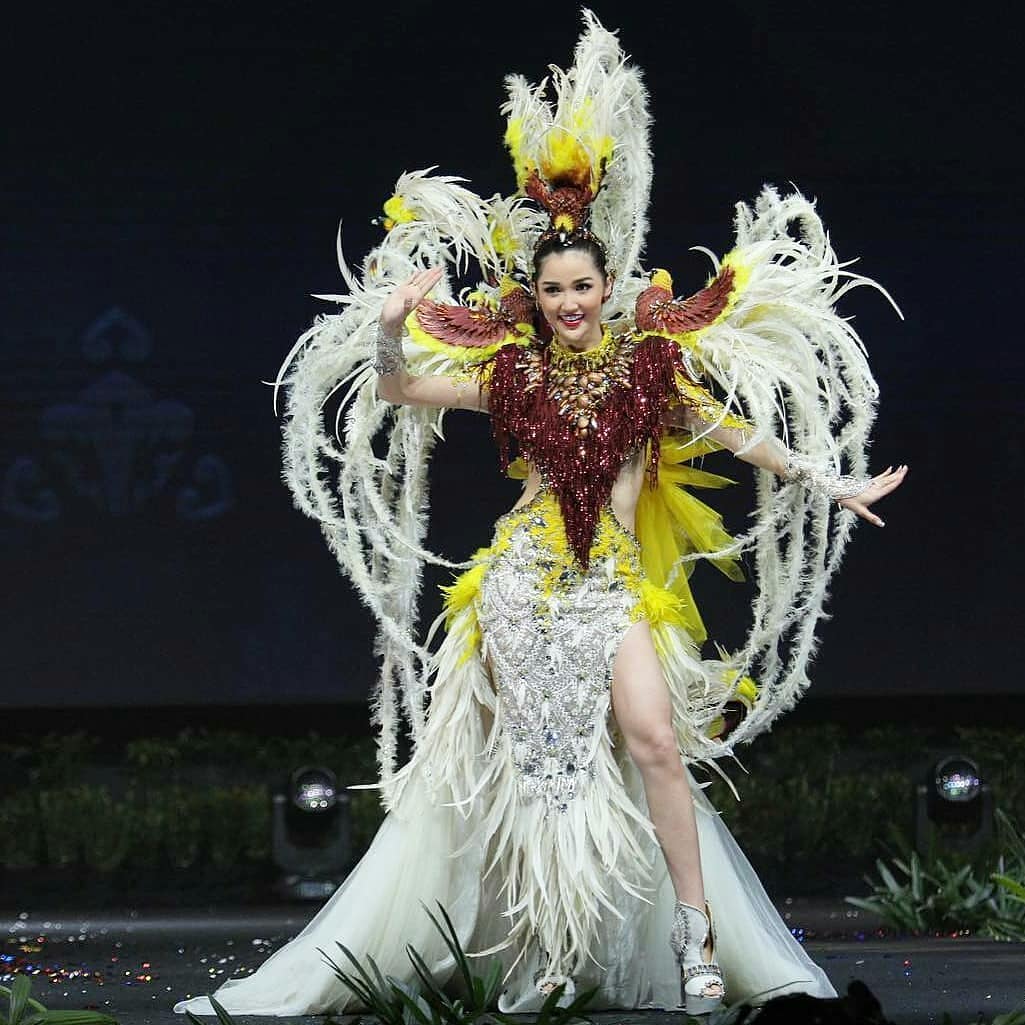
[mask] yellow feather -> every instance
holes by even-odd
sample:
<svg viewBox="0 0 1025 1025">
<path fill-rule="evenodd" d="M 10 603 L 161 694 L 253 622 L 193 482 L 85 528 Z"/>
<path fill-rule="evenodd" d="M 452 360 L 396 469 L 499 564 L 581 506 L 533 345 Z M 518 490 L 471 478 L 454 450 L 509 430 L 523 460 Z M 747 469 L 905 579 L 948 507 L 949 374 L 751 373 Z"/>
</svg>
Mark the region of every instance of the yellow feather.
<svg viewBox="0 0 1025 1025">
<path fill-rule="evenodd" d="M 503 259 L 507 260 L 514 256 L 519 248 L 508 225 L 496 223 L 491 231 L 491 240 L 497 255 Z"/>
<path fill-rule="evenodd" d="M 446 614 L 446 626 L 450 627 L 453 620 L 456 616 L 474 602 L 479 592 L 483 578 L 487 569 L 486 563 L 481 563 L 472 567 L 461 574 L 450 585 L 444 586 L 440 589 L 444 595 L 444 607 Z"/>
<path fill-rule="evenodd" d="M 521 456 L 511 462 L 505 474 L 511 479 L 520 480 L 526 480 L 529 475 L 529 467 L 526 461 Z"/>
<path fill-rule="evenodd" d="M 504 139 L 505 143 L 513 159 L 518 188 L 522 189 L 535 166 L 524 151 L 524 133 L 522 119 L 518 118 L 512 118 L 508 121 Z"/>
<path fill-rule="evenodd" d="M 395 194 L 384 203 L 383 209 L 386 216 L 383 222 L 385 229 L 390 231 L 396 224 L 412 222 L 418 219 L 416 212 L 406 204 L 403 198 Z"/>
<path fill-rule="evenodd" d="M 679 600 L 688 631 L 698 645 L 708 637 L 691 592 L 688 578 L 695 564 L 691 562 L 679 568 L 680 557 L 694 553 L 716 551 L 728 546 L 734 539 L 723 529 L 721 515 L 688 492 L 687 487 L 723 487 L 733 482 L 727 478 L 685 465 L 688 461 L 720 447 L 707 438 L 696 442 L 668 436 L 661 445 L 657 487 L 643 489 L 636 509 L 636 530 L 641 549 L 641 561 L 645 575 L 654 586 L 667 589 Z M 742 580 L 743 574 L 735 557 L 713 561 L 717 568 L 731 579 Z M 670 580 L 675 568 L 676 576 Z"/>
<path fill-rule="evenodd" d="M 664 289 L 672 294 L 673 290 L 673 280 L 669 272 L 663 269 L 655 269 L 652 273 L 650 279 L 651 286 Z"/>
</svg>

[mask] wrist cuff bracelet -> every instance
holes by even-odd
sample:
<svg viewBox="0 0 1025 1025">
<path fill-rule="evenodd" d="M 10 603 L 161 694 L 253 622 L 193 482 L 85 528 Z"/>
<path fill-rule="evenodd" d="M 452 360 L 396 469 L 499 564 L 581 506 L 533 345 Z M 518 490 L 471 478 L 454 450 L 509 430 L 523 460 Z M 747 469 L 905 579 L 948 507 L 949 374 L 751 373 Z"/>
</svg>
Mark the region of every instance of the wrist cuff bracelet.
<svg viewBox="0 0 1025 1025">
<path fill-rule="evenodd" d="M 843 475 L 821 470 L 810 458 L 793 453 L 789 453 L 784 477 L 787 481 L 800 483 L 810 490 L 825 494 L 830 500 L 839 501 L 854 497 L 861 493 L 871 482 L 871 478 Z"/>
<path fill-rule="evenodd" d="M 378 321 L 375 337 L 375 355 L 373 361 L 373 366 L 378 375 L 390 375 L 406 368 L 401 335 L 397 337 L 389 335 Z"/>
</svg>

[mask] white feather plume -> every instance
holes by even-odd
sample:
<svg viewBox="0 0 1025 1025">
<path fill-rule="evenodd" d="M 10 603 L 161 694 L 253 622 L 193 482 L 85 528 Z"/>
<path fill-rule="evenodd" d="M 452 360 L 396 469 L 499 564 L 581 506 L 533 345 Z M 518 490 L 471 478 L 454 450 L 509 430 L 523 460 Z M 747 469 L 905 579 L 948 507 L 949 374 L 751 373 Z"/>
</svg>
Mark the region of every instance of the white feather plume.
<svg viewBox="0 0 1025 1025">
<path fill-rule="evenodd" d="M 417 604 L 424 563 L 458 566 L 425 548 L 429 461 L 445 411 L 390 406 L 376 398 L 376 377 L 369 364 L 379 312 L 391 289 L 418 268 L 443 265 L 449 272 L 434 291 L 437 298 L 451 302 L 454 280 L 475 264 L 492 280 L 512 271 L 529 277 L 533 242 L 545 224 L 544 214 L 516 197 L 482 199 L 456 179 L 424 170 L 401 175 L 394 191 L 413 218 L 396 224 L 354 273 L 338 253 L 346 294 L 322 297 L 339 304 L 339 313 L 320 317 L 288 353 L 274 386 L 285 397 L 284 474 L 300 509 L 321 523 L 329 545 L 377 621 L 381 672 L 374 699 L 382 783 L 386 789 L 394 782 L 398 728 L 404 717 L 418 745 L 424 732 L 427 679 L 436 667 L 417 630 Z M 699 357 L 722 398 L 756 426 L 756 437 L 779 436 L 795 451 L 846 473 L 863 474 L 877 394 L 862 342 L 836 306 L 851 288 L 875 284 L 839 263 L 813 204 L 797 192 L 785 197 L 767 187 L 752 206 L 737 204 L 735 257 L 749 272 L 743 290 L 726 318 L 702 334 Z M 757 587 L 747 641 L 732 657 L 703 661 L 681 647 L 667 669 L 681 742 L 691 759 L 719 758 L 768 728 L 803 692 L 830 581 L 850 536 L 853 516 L 835 511 L 824 497 L 760 474 L 752 526 L 728 551 L 687 556 L 698 560 L 749 551 Z M 571 70 L 552 69 L 550 79 L 533 87 L 518 75 L 508 78 L 505 111 L 535 143 L 585 101 L 594 112 L 594 130 L 614 138 L 613 154 L 592 209 L 594 231 L 607 241 L 617 285 L 605 313 L 615 330 L 632 330 L 634 301 L 649 282 L 641 263 L 651 178 L 647 99 L 640 73 L 628 63 L 615 37 L 588 11 Z M 756 678 L 760 691 L 751 713 L 725 744 L 707 739 L 704 731 L 734 694 L 722 679 Z M 413 371 L 443 373 L 452 368 L 445 357 L 406 347 Z M 497 227 L 516 243 L 511 252 L 496 249 Z M 336 423 L 325 423 L 325 408 L 338 402 Z"/>
<path fill-rule="evenodd" d="M 519 74 L 506 77 L 507 100 L 502 109 L 509 121 L 518 123 L 525 142 L 524 152 L 535 165 L 540 163 L 547 138 L 557 129 L 576 139 L 590 155 L 594 166 L 600 161 L 594 150 L 595 139 L 611 138 L 614 147 L 600 189 L 591 206 L 591 228 L 607 246 L 609 266 L 615 274 L 613 292 L 604 310 L 609 320 L 616 323 L 630 311 L 637 292 L 630 289 L 631 279 L 641 272 L 640 257 L 645 240 L 652 173 L 647 96 L 640 70 L 629 63 L 620 47 L 616 34 L 605 29 L 591 11 L 583 10 L 584 30 L 575 48 L 573 65 L 568 71 L 552 64 L 549 77 L 532 86 Z M 581 134 L 578 117 L 586 111 L 587 130 Z M 540 220 L 531 243 L 546 225 Z"/>
<path fill-rule="evenodd" d="M 837 303 L 852 287 L 871 286 L 893 301 L 873 280 L 852 273 L 837 259 L 813 203 L 796 192 L 782 198 L 774 188 L 765 187 L 753 207 L 737 205 L 735 257 L 751 274 L 729 316 L 702 334 L 699 353 L 704 368 L 719 390 L 756 428 L 751 441 L 774 436 L 824 468 L 863 477 L 866 473 L 869 434 L 875 415 L 878 392 L 862 342 L 849 320 L 839 314 Z M 749 551 L 757 587 L 746 644 L 728 660 L 731 677 L 754 676 L 760 689 L 752 711 L 724 745 L 702 741 L 700 731 L 694 732 L 693 755 L 723 754 L 769 728 L 776 717 L 793 706 L 808 685 L 807 668 L 816 648 L 816 629 L 825 612 L 828 583 L 841 561 L 855 518 L 852 513 L 835 509 L 827 498 L 798 484 L 779 484 L 769 471 L 759 471 L 753 526 L 725 551 L 693 554 L 687 560 L 715 558 Z"/>
</svg>

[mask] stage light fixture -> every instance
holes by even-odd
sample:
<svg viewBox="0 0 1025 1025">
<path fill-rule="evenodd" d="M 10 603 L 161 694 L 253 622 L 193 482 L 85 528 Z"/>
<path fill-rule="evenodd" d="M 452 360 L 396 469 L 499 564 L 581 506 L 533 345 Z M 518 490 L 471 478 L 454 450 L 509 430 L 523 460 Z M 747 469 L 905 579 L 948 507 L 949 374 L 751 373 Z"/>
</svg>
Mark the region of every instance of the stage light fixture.
<svg viewBox="0 0 1025 1025">
<path fill-rule="evenodd" d="M 291 794 L 294 805 L 302 811 L 319 812 L 328 810 L 337 803 L 337 783 L 332 773 L 328 770 L 310 767 L 299 770 L 292 774 L 290 781 Z"/>
<path fill-rule="evenodd" d="M 926 780 L 916 788 L 916 813 L 915 846 L 920 853 L 925 854 L 941 849 L 968 851 L 976 849 L 986 843 L 993 835 L 993 800 L 991 788 L 986 784 L 975 760 L 959 752 L 941 757 L 933 762 L 926 775 Z"/>
<path fill-rule="evenodd" d="M 959 804 L 974 801 L 980 793 L 982 784 L 977 765 L 970 759 L 960 756 L 952 756 L 943 759 L 934 766 L 934 792 L 939 800 Z"/>
<path fill-rule="evenodd" d="M 333 892 L 343 879 L 351 857 L 351 821 L 348 795 L 339 789 L 335 774 L 329 769 L 318 766 L 303 766 L 294 770 L 273 795 L 272 836 L 272 859 L 282 874 L 277 886 L 278 892 L 289 898 L 322 900 Z"/>
</svg>

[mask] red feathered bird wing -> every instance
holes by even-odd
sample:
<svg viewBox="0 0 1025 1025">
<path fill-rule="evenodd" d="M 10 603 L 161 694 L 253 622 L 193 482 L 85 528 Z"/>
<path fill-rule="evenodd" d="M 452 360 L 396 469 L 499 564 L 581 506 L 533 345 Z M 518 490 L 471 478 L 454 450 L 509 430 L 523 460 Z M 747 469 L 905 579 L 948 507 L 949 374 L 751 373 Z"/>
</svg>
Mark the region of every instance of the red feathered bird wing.
<svg viewBox="0 0 1025 1025">
<path fill-rule="evenodd" d="M 698 331 L 711 325 L 727 309 L 735 281 L 735 272 L 732 266 L 722 266 L 716 277 L 704 288 L 686 299 L 676 299 L 664 288 L 652 286 L 640 294 L 636 302 L 636 325 L 639 330 L 673 338 Z"/>
</svg>

